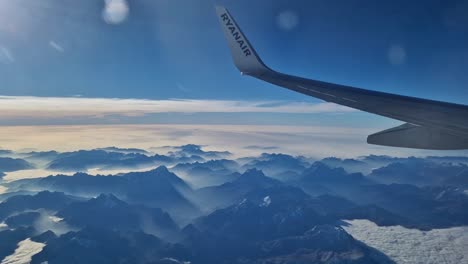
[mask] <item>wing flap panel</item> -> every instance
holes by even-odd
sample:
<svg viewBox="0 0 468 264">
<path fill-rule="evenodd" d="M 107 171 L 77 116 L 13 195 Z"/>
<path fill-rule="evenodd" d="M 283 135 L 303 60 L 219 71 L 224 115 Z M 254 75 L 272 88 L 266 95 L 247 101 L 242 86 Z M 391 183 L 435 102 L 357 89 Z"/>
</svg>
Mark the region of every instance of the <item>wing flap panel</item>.
<svg viewBox="0 0 468 264">
<path fill-rule="evenodd" d="M 400 126 L 382 131 L 371 135 L 367 138 L 367 142 L 370 144 L 386 146 L 422 149 L 447 150 L 464 149 L 468 149 L 468 138 L 461 137 L 457 135 L 453 135 L 443 131 L 431 128 L 406 123 Z"/>
</svg>

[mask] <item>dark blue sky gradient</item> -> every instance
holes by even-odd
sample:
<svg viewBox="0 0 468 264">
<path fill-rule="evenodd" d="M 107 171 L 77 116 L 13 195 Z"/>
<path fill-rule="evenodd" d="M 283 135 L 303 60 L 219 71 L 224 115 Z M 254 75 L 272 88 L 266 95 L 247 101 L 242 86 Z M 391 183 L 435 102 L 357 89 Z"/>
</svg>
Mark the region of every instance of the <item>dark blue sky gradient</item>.
<svg viewBox="0 0 468 264">
<path fill-rule="evenodd" d="M 213 1 L 159 0 L 129 0 L 130 12 L 127 22 L 117 25 L 106 24 L 101 17 L 103 1 L 85 0 L 1 1 L 2 14 L 0 22 L 12 24 L 11 28 L 0 27 L 0 47 L 6 48 L 14 58 L 14 62 L 0 63 L 0 95 L 71 96 L 165 99 L 171 98 L 218 99 L 273 99 L 311 101 L 315 100 L 247 77 L 241 77 L 233 65 L 214 12 Z M 329 1 L 291 0 L 266 0 L 240 1 L 217 1 L 228 7 L 264 61 L 274 69 L 296 75 L 376 90 L 468 104 L 468 1 L 407 1 L 333 0 Z M 277 23 L 277 16 L 286 10 L 296 14 L 299 22 L 292 30 L 282 30 Z M 388 55 L 393 46 L 406 54 L 400 63 L 392 64 Z M 51 48 L 51 40 L 64 48 L 63 53 Z"/>
</svg>

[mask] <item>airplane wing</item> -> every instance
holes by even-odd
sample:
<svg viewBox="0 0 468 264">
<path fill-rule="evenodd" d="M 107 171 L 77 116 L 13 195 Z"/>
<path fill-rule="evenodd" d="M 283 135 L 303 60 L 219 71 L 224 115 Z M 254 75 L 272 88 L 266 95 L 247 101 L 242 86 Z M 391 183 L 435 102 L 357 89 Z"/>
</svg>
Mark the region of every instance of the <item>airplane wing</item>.
<svg viewBox="0 0 468 264">
<path fill-rule="evenodd" d="M 426 149 L 437 149 L 441 150 L 456 149 L 468 149 L 468 106 L 405 96 L 369 90 L 315 80 L 307 79 L 277 72 L 266 66 L 260 58 L 227 9 L 217 6 L 216 11 L 229 46 L 235 65 L 242 73 L 285 88 L 330 102 L 405 122 L 405 125 L 377 133 L 368 137 L 368 143 L 372 144 L 399 147 Z"/>
</svg>

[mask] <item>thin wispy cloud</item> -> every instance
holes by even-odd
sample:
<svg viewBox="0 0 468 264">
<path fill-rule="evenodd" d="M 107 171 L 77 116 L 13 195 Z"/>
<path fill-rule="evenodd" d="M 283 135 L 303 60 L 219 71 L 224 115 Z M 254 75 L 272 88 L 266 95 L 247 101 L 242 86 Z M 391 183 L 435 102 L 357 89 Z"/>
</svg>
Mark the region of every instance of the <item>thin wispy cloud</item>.
<svg viewBox="0 0 468 264">
<path fill-rule="evenodd" d="M 15 62 L 15 59 L 11 51 L 7 48 L 3 46 L 0 46 L 0 63 L 8 64 L 11 63 Z"/>
<path fill-rule="evenodd" d="M 49 44 L 51 47 L 52 48 L 57 51 L 61 53 L 63 53 L 65 51 L 63 47 L 61 45 L 54 41 L 50 41 Z"/>
<path fill-rule="evenodd" d="M 355 111 L 349 108 L 330 103 L 316 103 L 281 101 L 250 101 L 228 100 L 194 100 L 178 99 L 158 100 L 136 99 L 103 98 L 63 97 L 43 97 L 21 96 L 0 96 L 0 118 L 47 117 L 61 118 L 72 117 L 100 117 L 113 115 L 128 116 L 142 116 L 147 114 L 162 113 L 307 113 L 311 114 L 318 113 L 341 113 Z"/>
</svg>

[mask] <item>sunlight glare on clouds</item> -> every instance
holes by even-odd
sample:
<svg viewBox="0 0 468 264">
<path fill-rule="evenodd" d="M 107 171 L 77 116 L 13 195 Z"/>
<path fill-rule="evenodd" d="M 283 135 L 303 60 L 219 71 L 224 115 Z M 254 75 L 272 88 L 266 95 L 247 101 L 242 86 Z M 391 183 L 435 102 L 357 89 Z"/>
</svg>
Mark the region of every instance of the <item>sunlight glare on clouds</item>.
<svg viewBox="0 0 468 264">
<path fill-rule="evenodd" d="M 24 1 L 0 0 L 0 33 L 5 33 L 11 36 L 25 35 L 25 33 L 29 33 L 30 25 L 29 10 L 26 8 L 24 8 Z"/>
<path fill-rule="evenodd" d="M 119 24 L 123 22 L 127 19 L 129 12 L 129 8 L 128 4 L 126 0 L 105 0 L 105 6 L 103 12 L 103 18 L 107 24 Z"/>
</svg>

